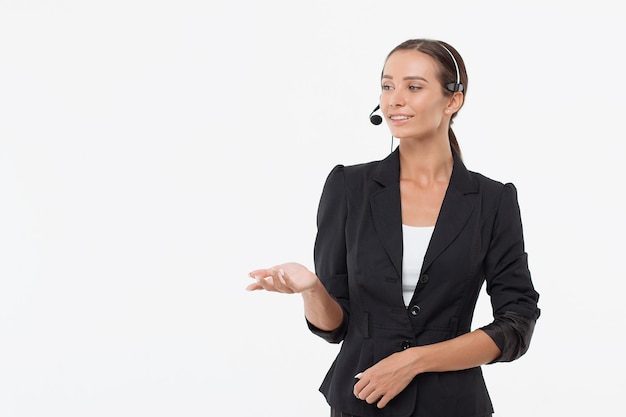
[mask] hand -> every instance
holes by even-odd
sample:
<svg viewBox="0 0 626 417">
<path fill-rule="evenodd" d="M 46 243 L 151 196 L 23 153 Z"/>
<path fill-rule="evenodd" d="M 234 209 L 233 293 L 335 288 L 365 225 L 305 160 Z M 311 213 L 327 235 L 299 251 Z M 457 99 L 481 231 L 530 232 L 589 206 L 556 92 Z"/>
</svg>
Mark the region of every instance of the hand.
<svg viewBox="0 0 626 417">
<path fill-rule="evenodd" d="M 373 366 L 355 376 L 359 381 L 355 384 L 353 392 L 357 398 L 365 401 L 370 404 L 377 403 L 377 408 L 383 408 L 409 384 L 416 375 L 411 370 L 411 364 L 413 360 L 410 350 L 395 353 L 380 361 Z"/>
<path fill-rule="evenodd" d="M 268 269 L 260 269 L 249 272 L 249 276 L 257 281 L 245 288 L 250 291 L 259 290 L 293 294 L 294 293 L 300 293 L 314 289 L 319 283 L 317 276 L 303 265 L 292 262 L 274 266 Z"/>
</svg>

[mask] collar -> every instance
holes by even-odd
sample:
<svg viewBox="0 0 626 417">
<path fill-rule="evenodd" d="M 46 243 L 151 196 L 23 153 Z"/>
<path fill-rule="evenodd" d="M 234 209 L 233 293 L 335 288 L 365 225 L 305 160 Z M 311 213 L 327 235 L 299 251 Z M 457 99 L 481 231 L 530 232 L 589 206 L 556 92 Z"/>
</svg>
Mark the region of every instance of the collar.
<svg viewBox="0 0 626 417">
<path fill-rule="evenodd" d="M 384 187 L 399 183 L 400 164 L 399 159 L 399 146 L 396 149 L 380 162 L 377 169 L 374 174 L 372 179 L 379 184 Z M 469 194 L 477 192 L 477 184 L 473 181 L 471 176 L 460 157 L 453 149 L 451 149 L 453 157 L 453 168 L 449 186 L 457 190 L 462 194 Z"/>
</svg>

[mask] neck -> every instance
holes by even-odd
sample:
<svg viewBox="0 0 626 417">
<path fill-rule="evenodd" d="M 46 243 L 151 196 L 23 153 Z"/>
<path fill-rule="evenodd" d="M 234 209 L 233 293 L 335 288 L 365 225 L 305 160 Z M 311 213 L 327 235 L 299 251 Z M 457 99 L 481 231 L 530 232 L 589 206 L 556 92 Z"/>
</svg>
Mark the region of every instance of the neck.
<svg viewBox="0 0 626 417">
<path fill-rule="evenodd" d="M 400 179 L 418 181 L 424 183 L 435 181 L 448 181 L 452 172 L 453 162 L 452 152 L 447 137 L 445 141 L 427 142 L 422 142 L 410 140 L 400 140 L 399 148 L 400 156 Z"/>
</svg>

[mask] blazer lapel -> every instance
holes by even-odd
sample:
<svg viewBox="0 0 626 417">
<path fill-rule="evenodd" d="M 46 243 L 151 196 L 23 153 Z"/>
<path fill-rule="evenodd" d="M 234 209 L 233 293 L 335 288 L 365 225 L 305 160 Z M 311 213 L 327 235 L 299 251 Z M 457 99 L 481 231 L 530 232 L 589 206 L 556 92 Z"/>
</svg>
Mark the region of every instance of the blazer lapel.
<svg viewBox="0 0 626 417">
<path fill-rule="evenodd" d="M 370 202 L 374 225 L 379 238 L 393 265 L 399 277 L 401 276 L 402 266 L 402 252 L 403 248 L 402 239 L 402 218 L 399 181 L 399 151 L 397 147 L 388 157 L 381 161 L 379 166 L 372 179 L 382 188 L 371 195 Z"/>
<path fill-rule="evenodd" d="M 372 179 L 382 188 L 372 193 L 370 201 L 374 225 L 379 238 L 393 265 L 398 275 L 401 276 L 403 243 L 402 228 L 402 216 L 399 177 L 400 172 L 399 159 L 399 147 L 381 162 Z M 459 156 L 453 151 L 454 164 L 450 181 L 423 264 L 422 271 L 426 270 L 432 263 L 450 244 L 459 234 L 467 222 L 473 210 L 473 205 L 467 200 L 466 195 L 477 192 L 477 187 Z"/>
<path fill-rule="evenodd" d="M 458 155 L 453 151 L 454 162 L 452 175 L 440 211 L 430 243 L 423 262 L 422 271 L 425 271 L 434 261 L 450 244 L 459 234 L 467 222 L 473 210 L 473 206 L 466 197 L 467 194 L 476 193 L 477 189 L 468 171 Z"/>
</svg>

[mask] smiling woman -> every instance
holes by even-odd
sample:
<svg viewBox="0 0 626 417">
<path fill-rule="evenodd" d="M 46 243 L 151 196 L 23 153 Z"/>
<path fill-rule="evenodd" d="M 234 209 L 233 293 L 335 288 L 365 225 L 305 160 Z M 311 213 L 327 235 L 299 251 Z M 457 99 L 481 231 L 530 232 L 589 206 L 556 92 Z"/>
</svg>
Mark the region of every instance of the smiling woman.
<svg viewBox="0 0 626 417">
<path fill-rule="evenodd" d="M 396 47 L 388 56 L 382 77 L 381 109 L 387 109 L 385 114 L 393 136 L 400 139 L 408 129 L 393 129 L 397 126 L 404 126 L 403 120 L 413 119 L 410 127 L 425 122 L 426 115 L 440 114 L 448 119 L 445 125 L 440 119 L 436 127 L 440 129 L 448 129 L 449 141 L 456 152 L 460 155 L 460 149 L 454 133 L 450 127 L 454 118 L 464 103 L 468 81 L 464 62 L 455 50 L 456 58 L 452 46 L 439 42 L 434 43 L 419 41 L 419 48 L 415 47 L 415 41 L 408 41 Z M 405 104 L 411 108 L 422 106 L 422 111 L 405 114 L 398 112 L 398 108 L 403 108 Z M 410 128 L 407 133 L 417 133 Z M 445 105 L 444 114 L 439 111 Z M 436 116 L 431 122 L 437 122 Z M 450 99 L 450 104 L 444 101 Z"/>
<path fill-rule="evenodd" d="M 452 46 L 437 40 L 420 39 L 403 42 L 388 54 L 381 77 L 380 110 L 393 136 L 399 139 L 399 147 L 383 160 L 349 166 L 337 165 L 327 177 L 318 210 L 314 273 L 298 263 L 287 263 L 249 272 L 254 281 L 246 289 L 302 294 L 308 329 L 329 342 L 343 345 L 320 388 L 331 408 L 331 416 L 349 417 L 408 416 L 488 417 L 494 411 L 482 376 L 481 365 L 515 360 L 527 351 L 540 309 L 528 266 L 515 187 L 467 170 L 462 160 L 459 146 L 450 125 L 463 105 L 467 90 L 467 76 L 463 60 Z M 479 293 L 485 283 L 492 302 L 493 322 L 477 329 L 470 329 Z"/>
</svg>

